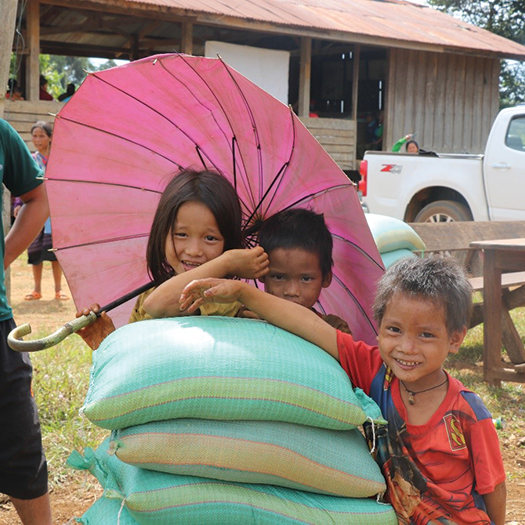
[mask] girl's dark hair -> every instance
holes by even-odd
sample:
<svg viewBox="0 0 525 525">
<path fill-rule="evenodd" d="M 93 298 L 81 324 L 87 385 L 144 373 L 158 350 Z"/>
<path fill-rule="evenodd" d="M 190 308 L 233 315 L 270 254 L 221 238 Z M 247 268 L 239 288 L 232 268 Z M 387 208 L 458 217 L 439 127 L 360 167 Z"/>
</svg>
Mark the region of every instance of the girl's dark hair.
<svg viewBox="0 0 525 525">
<path fill-rule="evenodd" d="M 53 130 L 52 126 L 49 122 L 43 121 L 37 121 L 31 128 L 31 135 L 36 128 L 42 129 L 45 132 L 47 136 L 51 138 L 53 134 Z"/>
<path fill-rule="evenodd" d="M 318 255 L 323 279 L 330 274 L 333 264 L 332 254 L 333 248 L 333 242 L 331 234 L 326 225 L 323 214 L 319 214 L 307 209 L 293 208 L 276 213 L 262 223 L 258 236 L 259 243 L 270 257 L 272 251 L 279 248 L 288 249 L 299 249 Z"/>
<path fill-rule="evenodd" d="M 165 247 L 166 240 L 175 223 L 180 206 L 187 202 L 195 201 L 204 204 L 213 213 L 225 242 L 224 251 L 243 247 L 243 239 L 241 229 L 242 212 L 236 191 L 227 179 L 218 173 L 207 171 L 185 170 L 173 177 L 166 187 L 160 199 L 153 221 L 147 245 L 147 264 L 149 274 L 157 284 L 165 281 L 174 275 L 174 271 L 166 260 Z"/>
</svg>

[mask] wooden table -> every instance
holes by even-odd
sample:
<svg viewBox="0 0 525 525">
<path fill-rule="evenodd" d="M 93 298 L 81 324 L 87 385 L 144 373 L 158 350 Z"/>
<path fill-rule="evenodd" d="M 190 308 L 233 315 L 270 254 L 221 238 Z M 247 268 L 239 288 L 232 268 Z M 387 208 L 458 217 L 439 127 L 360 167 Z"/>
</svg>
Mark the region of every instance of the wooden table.
<svg viewBox="0 0 525 525">
<path fill-rule="evenodd" d="M 484 250 L 483 277 L 484 341 L 483 356 L 484 380 L 492 384 L 500 385 L 501 380 L 508 381 L 525 382 L 525 349 L 520 336 L 508 312 L 513 308 L 525 305 L 525 263 L 525 238 L 517 239 L 502 239 L 486 241 L 475 241 L 469 244 L 471 248 Z M 503 342 L 511 363 L 502 362 L 502 350 Z M 509 276 L 508 272 L 520 272 Z"/>
</svg>

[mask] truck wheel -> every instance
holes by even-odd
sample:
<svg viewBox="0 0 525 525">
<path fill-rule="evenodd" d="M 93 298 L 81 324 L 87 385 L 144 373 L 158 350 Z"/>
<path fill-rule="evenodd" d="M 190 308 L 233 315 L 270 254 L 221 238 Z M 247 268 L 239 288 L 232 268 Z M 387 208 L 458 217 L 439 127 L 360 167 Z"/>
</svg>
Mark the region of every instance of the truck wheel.
<svg viewBox="0 0 525 525">
<path fill-rule="evenodd" d="M 425 206 L 417 215 L 414 222 L 437 222 L 473 221 L 473 218 L 471 213 L 466 205 L 453 201 L 436 201 Z"/>
</svg>

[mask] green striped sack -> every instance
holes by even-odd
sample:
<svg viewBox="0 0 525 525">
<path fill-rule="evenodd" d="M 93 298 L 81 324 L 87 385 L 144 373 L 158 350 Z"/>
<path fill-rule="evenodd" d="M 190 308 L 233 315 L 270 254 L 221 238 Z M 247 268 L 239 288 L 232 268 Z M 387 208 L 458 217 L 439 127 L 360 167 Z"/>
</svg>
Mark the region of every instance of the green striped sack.
<svg viewBox="0 0 525 525">
<path fill-rule="evenodd" d="M 103 496 L 92 504 L 82 516 L 74 519 L 76 522 L 85 525 L 137 525 L 138 522 L 132 518 L 124 504 L 122 498 L 112 499 Z"/>
<path fill-rule="evenodd" d="M 423 241 L 413 228 L 403 221 L 395 218 L 382 215 L 365 213 L 367 222 L 377 246 L 378 250 L 381 255 L 392 251 L 404 249 L 411 251 L 424 251 L 426 248 Z"/>
<path fill-rule="evenodd" d="M 77 468 L 89 470 L 95 474 L 104 488 L 106 497 L 123 499 L 130 514 L 140 525 L 174 524 L 195 525 L 272 525 L 278 524 L 347 525 L 398 525 L 395 513 L 390 505 L 379 503 L 374 499 L 344 498 L 310 493 L 275 486 L 235 483 L 190 476 L 180 476 L 138 468 L 122 462 L 115 456 L 107 454 L 108 444 L 107 439 L 96 452 L 86 449 L 84 458 L 75 452 L 68 460 L 69 464 Z"/>
<path fill-rule="evenodd" d="M 173 319 L 158 319 L 129 324 L 113 332 L 94 353 L 89 387 L 83 410 L 90 421 L 103 428 L 118 429 L 153 421 L 181 418 L 236 420 L 273 420 L 340 430 L 348 430 L 362 424 L 369 416 L 373 419 L 381 418 L 380 410 L 374 402 L 360 391 L 354 391 L 348 377 L 335 359 L 315 345 L 263 321 L 223 317 L 202 317 L 195 316 Z"/>
<path fill-rule="evenodd" d="M 198 476 L 236 482 L 276 485 L 301 490 L 347 497 L 371 497 L 386 490 L 384 479 L 378 466 L 370 455 L 365 439 L 359 430 L 337 431 L 279 422 L 249 421 L 222 421 L 187 419 L 179 419 L 144 424 L 113 432 L 110 448 L 120 460 L 138 467 L 175 474 Z"/>
<path fill-rule="evenodd" d="M 413 252 L 407 249 L 400 249 L 389 252 L 380 254 L 381 257 L 386 270 L 387 269 L 400 259 L 406 257 L 412 257 L 417 256 Z"/>
</svg>

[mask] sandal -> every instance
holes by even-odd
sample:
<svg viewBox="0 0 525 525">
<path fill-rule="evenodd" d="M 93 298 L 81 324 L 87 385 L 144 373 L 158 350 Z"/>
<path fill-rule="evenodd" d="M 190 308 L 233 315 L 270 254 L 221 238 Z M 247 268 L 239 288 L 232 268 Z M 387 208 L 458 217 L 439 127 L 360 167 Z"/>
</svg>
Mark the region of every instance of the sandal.
<svg viewBox="0 0 525 525">
<path fill-rule="evenodd" d="M 56 292 L 55 297 L 56 300 L 69 300 L 69 297 L 61 292 Z"/>
<path fill-rule="evenodd" d="M 29 301 L 38 300 L 42 298 L 42 295 L 39 293 L 35 291 L 34 291 L 29 294 L 27 294 L 24 298 L 24 300 Z"/>
</svg>

